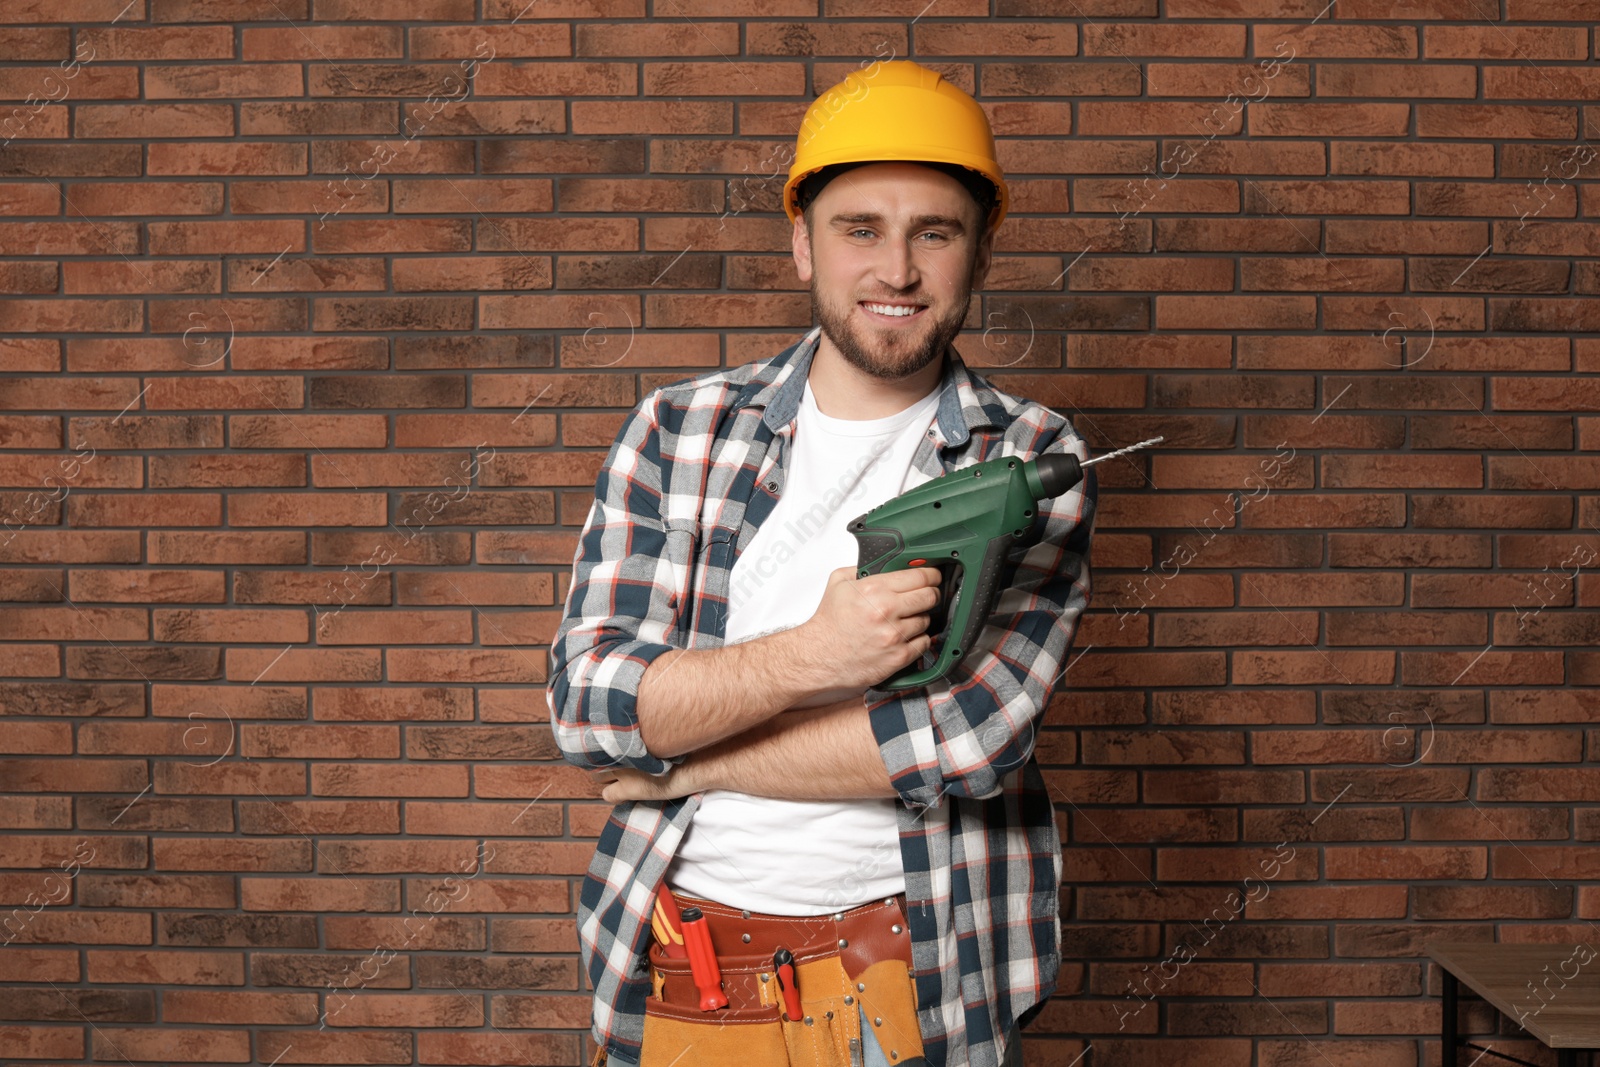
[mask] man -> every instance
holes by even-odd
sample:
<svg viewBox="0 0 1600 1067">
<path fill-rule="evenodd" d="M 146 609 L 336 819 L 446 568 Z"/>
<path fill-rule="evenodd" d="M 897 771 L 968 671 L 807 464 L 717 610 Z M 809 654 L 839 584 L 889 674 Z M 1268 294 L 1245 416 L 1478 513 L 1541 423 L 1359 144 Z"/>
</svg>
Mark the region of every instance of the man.
<svg viewBox="0 0 1600 1067">
<path fill-rule="evenodd" d="M 774 357 L 653 390 L 629 416 L 609 452 L 580 541 L 565 615 L 552 644 L 549 692 L 555 738 L 568 761 L 594 770 L 613 809 L 581 891 L 577 925 L 594 998 L 595 1065 L 745 1063 L 1020 1065 L 1019 1032 L 1054 990 L 1059 962 L 1060 847 L 1051 804 L 1032 752 L 1040 717 L 1061 675 L 1090 586 L 1087 560 L 1097 491 L 1091 467 L 1075 490 L 1039 504 L 1035 525 L 1008 556 L 986 628 L 947 678 L 896 692 L 876 686 L 929 651 L 939 572 L 931 566 L 857 578 L 847 521 L 918 483 L 989 458 L 1089 451 L 1063 416 L 999 391 L 965 367 L 951 343 L 987 273 L 1008 194 L 981 106 L 930 69 L 903 61 L 874 64 L 819 97 L 805 116 L 784 196 L 798 273 L 809 285 L 819 326 Z M 673 943 L 695 938 L 703 915 L 728 1005 L 702 1009 L 701 972 L 671 955 Z M 772 945 L 795 948 L 796 972 L 780 971 Z"/>
</svg>

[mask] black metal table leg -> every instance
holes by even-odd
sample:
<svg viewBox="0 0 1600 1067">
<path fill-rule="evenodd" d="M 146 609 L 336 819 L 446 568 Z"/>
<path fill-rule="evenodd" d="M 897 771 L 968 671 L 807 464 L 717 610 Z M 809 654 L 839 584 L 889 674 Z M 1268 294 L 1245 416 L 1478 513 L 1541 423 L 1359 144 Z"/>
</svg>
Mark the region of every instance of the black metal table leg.
<svg viewBox="0 0 1600 1067">
<path fill-rule="evenodd" d="M 1459 1041 L 1457 1031 L 1457 1007 L 1459 990 L 1457 977 L 1446 968 L 1441 967 L 1442 981 L 1442 1067 L 1457 1067 L 1459 1058 Z M 1568 1067 L 1564 1062 L 1560 1067 Z"/>
</svg>

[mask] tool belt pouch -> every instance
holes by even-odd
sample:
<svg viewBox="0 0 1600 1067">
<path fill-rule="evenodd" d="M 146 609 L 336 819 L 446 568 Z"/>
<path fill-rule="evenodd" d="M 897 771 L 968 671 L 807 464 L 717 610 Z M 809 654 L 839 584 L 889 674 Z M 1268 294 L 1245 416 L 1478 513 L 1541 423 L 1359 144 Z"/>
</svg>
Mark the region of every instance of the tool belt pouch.
<svg viewBox="0 0 1600 1067">
<path fill-rule="evenodd" d="M 830 949 L 794 953 L 802 1019 L 788 1019 L 781 989 L 769 956 L 718 955 L 718 962 L 728 1007 L 701 1012 L 687 959 L 669 957 L 653 942 L 649 954 L 652 993 L 648 996 L 640 1067 L 668 1067 L 672 1064 L 714 1067 L 755 1064 L 794 1067 L 836 1067 L 860 1062 L 862 1040 L 877 1040 L 893 1065 L 914 1065 L 923 1056 L 915 987 L 905 960 L 894 957 L 871 962 L 851 976 L 839 951 Z M 861 1015 L 864 1011 L 871 1034 L 862 1034 Z"/>
<path fill-rule="evenodd" d="M 742 992 L 753 994 L 763 962 L 759 957 L 741 961 L 736 957 L 719 957 L 724 992 L 729 998 L 729 1006 L 708 1011 L 700 1010 L 687 959 L 669 958 L 653 943 L 650 952 L 652 993 L 647 997 L 640 1067 L 689 1067 L 745 1067 L 750 1064 L 784 1065 L 789 1062 L 781 1004 L 762 1002 L 758 996 L 735 996 Z M 673 999 L 661 999 L 669 977 L 673 987 Z M 771 962 L 767 960 L 764 967 L 771 985 Z"/>
</svg>

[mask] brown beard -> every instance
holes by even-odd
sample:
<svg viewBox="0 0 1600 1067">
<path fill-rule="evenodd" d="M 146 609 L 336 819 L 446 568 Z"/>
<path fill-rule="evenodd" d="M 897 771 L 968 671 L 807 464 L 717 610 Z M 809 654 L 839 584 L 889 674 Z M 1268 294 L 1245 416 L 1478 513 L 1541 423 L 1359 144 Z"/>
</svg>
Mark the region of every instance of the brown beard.
<svg viewBox="0 0 1600 1067">
<path fill-rule="evenodd" d="M 921 370 L 938 358 L 961 331 L 969 303 L 974 255 L 962 282 L 960 299 L 954 303 L 945 318 L 924 325 L 922 339 L 890 337 L 889 341 L 876 344 L 851 328 L 850 316 L 855 309 L 855 302 L 843 306 L 831 305 L 820 297 L 817 288 L 817 275 L 814 271 L 809 285 L 814 317 L 820 322 L 823 332 L 852 367 L 882 380 L 891 381 L 902 379 Z"/>
</svg>

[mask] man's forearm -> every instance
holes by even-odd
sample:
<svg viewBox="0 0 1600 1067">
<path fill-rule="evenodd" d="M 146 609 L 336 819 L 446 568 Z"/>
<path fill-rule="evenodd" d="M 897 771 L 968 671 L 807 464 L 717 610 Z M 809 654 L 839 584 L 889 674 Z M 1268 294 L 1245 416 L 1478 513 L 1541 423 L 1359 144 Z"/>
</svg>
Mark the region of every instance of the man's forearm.
<svg viewBox="0 0 1600 1067">
<path fill-rule="evenodd" d="M 686 774 L 685 793 L 719 787 L 753 795 L 793 800 L 839 800 L 898 796 L 882 759 L 863 698 L 859 697 L 819 707 L 790 711 L 738 735 L 697 752 L 673 773 Z"/>
<path fill-rule="evenodd" d="M 641 676 L 634 699 L 639 735 L 647 750 L 658 757 L 677 757 L 735 736 L 787 710 L 822 706 L 852 692 L 858 695 L 924 653 L 932 639 L 926 632 L 929 611 L 937 600 L 937 568 L 915 568 L 866 576 L 857 582 L 854 567 L 844 566 L 830 571 L 822 599 L 809 621 L 774 633 L 714 649 L 665 652 L 651 661 Z"/>
<path fill-rule="evenodd" d="M 648 665 L 637 688 L 636 711 L 641 737 L 650 753 L 665 757 L 684 755 L 739 734 L 796 705 L 805 703 L 822 691 L 801 664 L 792 646 L 804 638 L 797 628 L 714 649 L 676 651 L 662 654 Z"/>
</svg>

